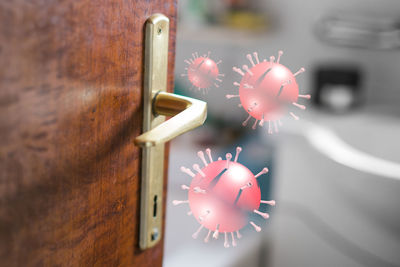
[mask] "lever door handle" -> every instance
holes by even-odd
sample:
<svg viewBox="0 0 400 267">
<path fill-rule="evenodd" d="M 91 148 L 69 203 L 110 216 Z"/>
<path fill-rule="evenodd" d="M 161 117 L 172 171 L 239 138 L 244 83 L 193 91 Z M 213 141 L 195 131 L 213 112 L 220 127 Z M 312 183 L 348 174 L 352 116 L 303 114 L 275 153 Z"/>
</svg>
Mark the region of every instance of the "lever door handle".
<svg viewBox="0 0 400 267">
<path fill-rule="evenodd" d="M 160 241 L 162 236 L 164 161 L 164 143 L 179 135 L 203 124 L 207 115 L 207 104 L 202 101 L 166 92 L 167 86 L 169 26 L 169 19 L 161 14 L 154 14 L 146 22 L 145 38 L 144 69 L 143 98 L 143 133 L 134 139 L 134 143 L 142 148 L 141 179 L 140 229 L 139 242 L 140 249 L 147 249 L 153 247 Z M 166 121 L 165 116 L 174 116 Z"/>
<path fill-rule="evenodd" d="M 152 103 L 152 111 L 155 116 L 160 115 L 173 116 L 173 117 L 150 130 L 137 137 L 134 141 L 135 144 L 142 147 L 150 147 L 167 142 L 178 136 L 203 124 L 207 116 L 207 104 L 203 101 L 170 93 L 159 91 L 154 95 Z"/>
</svg>

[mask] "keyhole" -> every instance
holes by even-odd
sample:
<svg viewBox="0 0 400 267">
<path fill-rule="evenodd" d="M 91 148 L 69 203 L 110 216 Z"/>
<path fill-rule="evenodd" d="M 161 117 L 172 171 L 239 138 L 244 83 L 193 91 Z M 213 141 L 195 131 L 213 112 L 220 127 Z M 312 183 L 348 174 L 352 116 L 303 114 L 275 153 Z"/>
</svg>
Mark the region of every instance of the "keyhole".
<svg viewBox="0 0 400 267">
<path fill-rule="evenodd" d="M 157 215 L 157 195 L 154 196 L 153 212 L 153 217 L 156 217 Z"/>
</svg>

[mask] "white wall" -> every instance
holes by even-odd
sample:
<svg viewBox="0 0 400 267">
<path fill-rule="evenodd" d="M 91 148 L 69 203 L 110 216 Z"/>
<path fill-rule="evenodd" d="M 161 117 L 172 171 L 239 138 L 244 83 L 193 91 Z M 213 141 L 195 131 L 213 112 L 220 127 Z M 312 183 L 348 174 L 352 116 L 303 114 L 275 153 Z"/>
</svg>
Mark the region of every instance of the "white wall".
<svg viewBox="0 0 400 267">
<path fill-rule="evenodd" d="M 227 113 L 222 115 L 244 118 L 237 109 L 225 109 L 231 103 L 223 98 L 225 94 L 234 92 L 235 88 L 231 83 L 239 78 L 231 69 L 233 65 L 242 65 L 247 61 L 245 55 L 250 52 L 257 51 L 266 58 L 282 49 L 285 53 L 282 60 L 293 72 L 303 65 L 308 71 L 299 79 L 300 91 L 307 91 L 313 86 L 311 73 L 313 68 L 320 63 L 341 63 L 360 64 L 365 72 L 365 87 L 367 104 L 372 105 L 389 106 L 400 109 L 400 54 L 400 50 L 388 50 L 384 51 L 361 49 L 328 45 L 319 41 L 313 31 L 315 24 L 321 16 L 335 11 L 362 14 L 369 16 L 398 17 L 400 22 L 400 1 L 396 0 L 302 0 L 265 0 L 260 3 L 266 13 L 272 20 L 274 27 L 268 32 L 250 34 L 221 29 L 190 29 L 184 24 L 178 24 L 176 74 L 184 73 L 184 59 L 190 56 L 192 52 L 198 51 L 202 53 L 212 50 L 214 58 L 222 59 L 221 71 L 227 75 L 221 88 L 213 90 L 204 98 L 209 102 L 210 112 Z M 178 78 L 181 82 L 185 81 Z"/>
<path fill-rule="evenodd" d="M 369 103 L 381 103 L 395 105 L 400 101 L 400 50 L 383 51 L 354 49 L 350 48 L 329 46 L 319 42 L 315 37 L 311 29 L 320 16 L 331 12 L 335 10 L 346 12 L 361 14 L 369 16 L 397 17 L 400 21 L 400 1 L 396 0 L 310 0 L 303 1 L 294 0 L 280 0 L 278 1 L 263 1 L 265 8 L 271 10 L 276 17 L 281 18 L 279 31 L 276 36 L 276 44 L 287 44 L 287 50 L 293 50 L 298 55 L 290 57 L 290 61 L 297 62 L 301 62 L 307 66 L 313 66 L 315 62 L 336 61 L 345 61 L 359 63 L 365 68 L 366 78 L 367 99 Z M 309 84 L 309 79 L 307 79 L 306 86 Z"/>
</svg>

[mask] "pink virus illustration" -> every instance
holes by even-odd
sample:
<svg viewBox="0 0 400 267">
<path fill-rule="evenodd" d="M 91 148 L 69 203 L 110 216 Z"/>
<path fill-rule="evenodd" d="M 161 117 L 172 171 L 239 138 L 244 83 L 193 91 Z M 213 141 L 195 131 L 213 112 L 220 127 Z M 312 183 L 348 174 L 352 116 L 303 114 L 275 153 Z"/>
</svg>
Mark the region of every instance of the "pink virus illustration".
<svg viewBox="0 0 400 267">
<path fill-rule="evenodd" d="M 233 247 L 237 245 L 235 235 L 239 240 L 242 236 L 239 232 L 245 225 L 250 224 L 257 232 L 261 232 L 261 227 L 248 219 L 250 213 L 254 213 L 266 219 L 269 219 L 269 214 L 258 210 L 261 204 L 275 206 L 275 200 L 261 200 L 261 192 L 257 180 L 262 175 L 267 173 L 268 169 L 264 168 L 259 173 L 255 175 L 245 166 L 237 162 L 239 154 L 243 148 L 237 147 L 235 156 L 233 162 L 231 153 L 226 153 L 226 161 L 219 157 L 217 161 L 213 160 L 210 148 L 205 149 L 209 161 L 208 163 L 203 152 L 199 150 L 198 155 L 204 165 L 203 169 L 197 164 L 192 165 L 196 174 L 190 169 L 185 167 L 181 167 L 181 171 L 193 178 L 190 186 L 182 185 L 182 189 L 188 191 L 188 200 L 174 200 L 172 204 L 176 205 L 188 203 L 190 207 L 189 215 L 193 215 L 200 224 L 200 228 L 191 236 L 196 240 L 203 228 L 208 229 L 208 233 L 205 235 L 204 242 L 208 243 L 211 236 L 215 239 L 218 239 L 219 233 L 224 234 L 225 239 L 224 246 L 226 248 L 230 247 L 229 236 Z"/>
<path fill-rule="evenodd" d="M 207 55 L 199 56 L 197 52 L 192 54 L 192 58 L 186 59 L 185 62 L 189 66 L 184 69 L 188 72 L 180 76 L 187 76 L 189 81 L 192 85 L 190 89 L 196 88 L 203 91 L 203 94 L 207 93 L 210 88 L 214 86 L 218 88 L 219 87 L 218 82 L 223 82 L 220 78 L 225 75 L 219 73 L 218 65 L 221 61 L 216 62 L 210 58 L 210 51 Z"/>
<path fill-rule="evenodd" d="M 303 95 L 299 94 L 299 87 L 295 77 L 306 70 L 303 67 L 294 74 L 285 66 L 280 63 L 280 59 L 284 51 L 279 51 L 277 61 L 272 55 L 268 62 L 265 58 L 261 63 L 260 61 L 257 52 L 246 56 L 252 66 L 244 65 L 240 68 L 233 66 L 233 70 L 242 76 L 240 83 L 234 82 L 235 86 L 239 87 L 239 94 L 235 95 L 226 95 L 227 99 L 236 98 L 240 98 L 240 102 L 239 107 L 243 107 L 248 114 L 247 119 L 243 122 L 243 126 L 246 126 L 252 117 L 256 120 L 251 128 L 256 129 L 258 121 L 261 127 L 268 121 L 268 133 L 278 132 L 278 128 L 282 125 L 281 118 L 287 111 L 296 121 L 300 118 L 294 112 L 290 111 L 290 106 L 303 110 L 307 107 L 298 103 L 298 98 L 310 99 L 311 95 Z"/>
</svg>

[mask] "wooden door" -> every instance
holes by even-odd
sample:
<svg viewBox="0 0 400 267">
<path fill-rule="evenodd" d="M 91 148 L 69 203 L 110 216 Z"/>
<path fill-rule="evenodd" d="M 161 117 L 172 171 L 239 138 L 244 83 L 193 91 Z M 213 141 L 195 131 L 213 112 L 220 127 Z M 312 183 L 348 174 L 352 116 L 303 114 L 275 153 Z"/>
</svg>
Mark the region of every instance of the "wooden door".
<svg viewBox="0 0 400 267">
<path fill-rule="evenodd" d="M 152 13 L 164 13 L 170 20 L 170 28 L 168 90 L 173 89 L 173 78 L 176 20 L 176 0 L 1 0 L 0 5 L 0 266 L 162 266 L 163 241 L 152 249 L 142 252 L 138 248 L 140 192 L 140 149 L 133 144 L 133 139 L 141 133 L 142 123 L 142 104 L 144 23 Z"/>
</svg>

